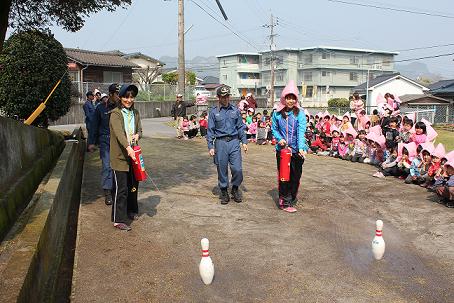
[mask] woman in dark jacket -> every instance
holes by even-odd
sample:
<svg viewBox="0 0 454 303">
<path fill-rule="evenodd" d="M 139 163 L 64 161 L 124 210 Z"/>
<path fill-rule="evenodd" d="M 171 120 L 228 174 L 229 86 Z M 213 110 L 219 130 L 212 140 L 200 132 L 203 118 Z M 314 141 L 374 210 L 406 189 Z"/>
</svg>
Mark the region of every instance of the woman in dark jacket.
<svg viewBox="0 0 454 303">
<path fill-rule="evenodd" d="M 110 128 L 110 162 L 113 173 L 113 191 L 112 218 L 115 227 L 122 230 L 131 230 L 131 227 L 127 225 L 128 219 L 135 220 L 138 218 L 138 204 L 137 200 L 138 190 L 138 182 L 135 180 L 132 168 L 132 161 L 136 160 L 132 145 L 138 141 L 142 134 L 142 129 L 139 112 L 134 107 L 134 99 L 138 92 L 138 88 L 134 85 L 123 84 L 119 92 L 120 101 L 117 108 L 112 110 L 109 124 Z"/>
</svg>

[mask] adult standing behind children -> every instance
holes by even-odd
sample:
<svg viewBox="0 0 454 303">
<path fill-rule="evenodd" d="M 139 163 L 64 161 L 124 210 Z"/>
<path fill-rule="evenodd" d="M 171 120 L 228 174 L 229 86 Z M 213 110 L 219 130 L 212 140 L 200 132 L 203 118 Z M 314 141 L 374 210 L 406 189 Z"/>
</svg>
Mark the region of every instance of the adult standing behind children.
<svg viewBox="0 0 454 303">
<path fill-rule="evenodd" d="M 248 109 L 251 108 L 255 110 L 257 107 L 257 103 L 252 93 L 248 93 L 246 96 L 246 100 L 248 104 Z"/>
<path fill-rule="evenodd" d="M 231 200 L 228 191 L 229 185 L 228 166 L 230 163 L 232 189 L 231 193 L 235 202 L 242 202 L 242 198 L 239 189 L 243 179 L 241 150 L 240 143 L 242 143 L 244 151 L 247 152 L 247 141 L 240 112 L 237 107 L 230 104 L 230 90 L 228 86 L 221 86 L 217 91 L 219 102 L 218 106 L 213 107 L 210 111 L 208 117 L 207 141 L 210 156 L 214 157 L 214 162 L 217 166 L 218 178 L 218 184 L 221 191 L 220 198 L 222 204 L 226 204 Z"/>
<path fill-rule="evenodd" d="M 302 173 L 302 168 L 308 148 L 305 137 L 306 125 L 306 118 L 303 110 L 299 108 L 298 99 L 298 89 L 292 79 L 283 90 L 281 96 L 277 109 L 272 118 L 272 130 L 274 138 L 277 140 L 276 149 L 277 168 L 279 172 L 281 158 L 280 157 L 280 151 L 286 146 L 290 148 L 292 152 L 290 166 L 290 179 L 287 183 L 279 180 L 279 208 L 289 212 L 296 212 L 295 205 L 297 201 L 297 195 Z"/>
<path fill-rule="evenodd" d="M 195 105 L 195 103 L 191 103 L 184 101 L 183 100 L 183 95 L 181 94 L 177 94 L 176 99 L 176 101 L 172 108 L 171 113 L 176 121 L 176 127 L 177 139 L 178 137 L 180 139 L 184 137 L 184 133 L 182 129 L 182 125 L 183 119 L 187 114 L 187 107 L 191 107 Z"/>
<path fill-rule="evenodd" d="M 100 157 L 102 162 L 101 185 L 104 192 L 106 205 L 111 205 L 113 200 L 111 192 L 112 188 L 112 170 L 110 166 L 110 126 L 109 128 L 110 115 L 119 102 L 119 85 L 115 83 L 109 86 L 109 95 L 101 95 L 100 103 L 96 107 L 93 117 L 91 129 L 88 140 L 88 149 L 90 152 L 94 151 L 95 144 L 98 143 L 100 150 Z"/>
<path fill-rule="evenodd" d="M 134 107 L 134 99 L 138 92 L 138 88 L 135 85 L 123 84 L 119 92 L 120 101 L 117 107 L 111 112 L 110 123 L 110 162 L 113 172 L 113 193 L 114 193 L 111 218 L 115 228 L 123 230 L 131 230 L 131 227 L 127 225 L 128 219 L 135 220 L 138 218 L 138 204 L 137 200 L 138 192 L 138 183 L 135 179 L 132 167 L 132 161 L 136 161 L 135 154 L 132 145 L 137 143 L 142 134 L 142 127 L 139 112 Z"/>
</svg>

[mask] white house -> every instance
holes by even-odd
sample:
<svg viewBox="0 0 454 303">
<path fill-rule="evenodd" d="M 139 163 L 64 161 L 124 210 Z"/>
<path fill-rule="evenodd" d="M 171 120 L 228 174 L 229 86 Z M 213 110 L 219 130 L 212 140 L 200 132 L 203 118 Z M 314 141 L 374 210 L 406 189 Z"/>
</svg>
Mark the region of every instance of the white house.
<svg viewBox="0 0 454 303">
<path fill-rule="evenodd" d="M 366 104 L 370 107 L 375 107 L 376 105 L 377 96 L 380 94 L 383 96 L 387 93 L 393 94 L 395 96 L 399 97 L 405 95 L 418 95 L 423 94 L 429 91 L 429 88 L 426 87 L 404 76 L 399 73 L 393 73 L 379 76 L 371 80 L 353 88 L 353 91 L 356 91 L 363 95 L 367 96 Z M 368 93 L 366 93 L 366 87 L 367 89 Z"/>
</svg>

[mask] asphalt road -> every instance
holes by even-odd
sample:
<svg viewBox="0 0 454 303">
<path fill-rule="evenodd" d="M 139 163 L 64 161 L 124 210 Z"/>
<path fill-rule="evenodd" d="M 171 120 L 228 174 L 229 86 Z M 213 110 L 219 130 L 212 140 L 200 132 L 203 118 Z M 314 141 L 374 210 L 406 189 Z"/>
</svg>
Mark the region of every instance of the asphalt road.
<svg viewBox="0 0 454 303">
<path fill-rule="evenodd" d="M 139 190 L 140 219 L 131 223 L 132 231 L 124 232 L 114 229 L 110 220 L 110 208 L 104 205 L 100 187 L 100 163 L 97 152 L 86 155 L 72 296 L 73 302 L 454 302 L 454 211 L 434 202 L 432 194 L 417 186 L 403 184 L 402 180 L 372 178 L 374 169 L 367 165 L 309 155 L 304 167 L 297 214 L 291 214 L 278 210 L 275 205 L 277 196 L 275 157 L 272 147 L 251 145 L 250 150 L 244 157 L 243 203 L 232 202 L 225 206 L 219 204 L 216 169 L 207 152 L 206 143 L 201 139 L 183 141 L 172 138 L 173 130 L 157 121 L 145 122 L 145 134 L 156 134 L 141 141 L 146 166 L 152 180 L 141 184 Z M 201 256 L 200 241 L 204 236 L 210 240 L 210 253 L 215 265 L 215 278 L 212 285 L 204 286 L 197 271 Z M 381 261 L 375 261 L 370 250 L 377 218 L 384 221 L 385 256 Z M 148 130 L 155 127 L 163 130 Z"/>
</svg>

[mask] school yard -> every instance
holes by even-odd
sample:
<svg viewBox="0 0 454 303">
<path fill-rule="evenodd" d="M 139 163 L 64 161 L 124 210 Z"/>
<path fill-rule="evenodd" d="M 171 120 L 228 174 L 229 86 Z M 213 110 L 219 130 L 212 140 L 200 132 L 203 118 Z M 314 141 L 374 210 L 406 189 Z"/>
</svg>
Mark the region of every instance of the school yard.
<svg viewBox="0 0 454 303">
<path fill-rule="evenodd" d="M 73 302 L 440 302 L 454 302 L 454 211 L 434 202 L 434 195 L 417 186 L 403 184 L 402 180 L 373 178 L 374 168 L 370 166 L 310 155 L 304 165 L 298 212 L 291 214 L 277 210 L 275 203 L 277 196 L 275 157 L 272 146 L 250 145 L 250 150 L 243 158 L 245 179 L 242 187 L 244 203 L 231 202 L 225 206 L 219 204 L 216 169 L 208 155 L 205 140 L 179 141 L 170 137 L 175 133 L 161 121 L 144 120 L 146 138 L 141 141 L 146 166 L 153 182 L 142 183 L 139 190 L 140 219 L 132 223 L 132 231 L 124 232 L 114 229 L 110 221 L 111 208 L 105 205 L 99 187 L 100 162 L 97 152 L 86 155 L 72 294 Z M 198 271 L 201 254 L 199 240 L 205 236 L 210 240 L 210 254 L 215 265 L 215 280 L 207 287 L 201 282 Z M 377 218 L 384 221 L 383 233 L 386 244 L 385 258 L 377 262 L 372 258 L 371 245 Z"/>
</svg>

